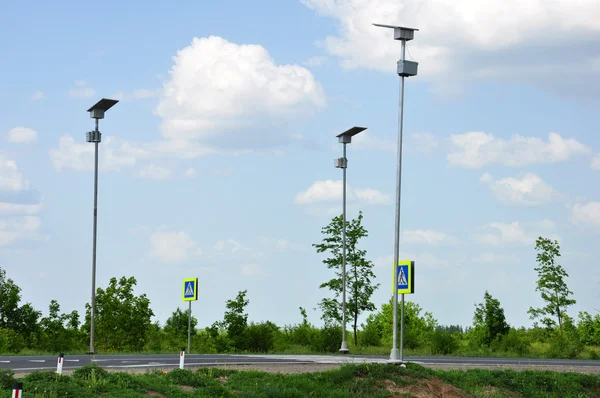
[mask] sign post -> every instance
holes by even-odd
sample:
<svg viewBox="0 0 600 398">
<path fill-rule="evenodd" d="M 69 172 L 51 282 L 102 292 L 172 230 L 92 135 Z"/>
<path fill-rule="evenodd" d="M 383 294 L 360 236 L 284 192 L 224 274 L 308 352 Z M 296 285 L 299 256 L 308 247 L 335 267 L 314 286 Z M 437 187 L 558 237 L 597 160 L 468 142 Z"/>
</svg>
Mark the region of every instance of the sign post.
<svg viewBox="0 0 600 398">
<path fill-rule="evenodd" d="M 393 293 L 401 294 L 401 321 L 400 356 L 400 362 L 404 363 L 404 328 L 405 294 L 414 294 L 414 289 L 415 285 L 414 281 L 415 271 L 414 272 L 415 262 L 410 260 L 401 260 L 393 269 L 393 275 L 392 279 Z M 397 320 L 394 324 L 393 334 L 397 334 Z"/>
<path fill-rule="evenodd" d="M 197 301 L 198 297 L 198 291 L 197 293 L 198 285 L 198 278 L 186 278 L 183 282 L 183 293 L 182 295 L 183 301 L 189 301 L 188 314 L 188 345 L 187 350 L 188 354 L 190 353 L 191 339 L 191 301 Z"/>
</svg>

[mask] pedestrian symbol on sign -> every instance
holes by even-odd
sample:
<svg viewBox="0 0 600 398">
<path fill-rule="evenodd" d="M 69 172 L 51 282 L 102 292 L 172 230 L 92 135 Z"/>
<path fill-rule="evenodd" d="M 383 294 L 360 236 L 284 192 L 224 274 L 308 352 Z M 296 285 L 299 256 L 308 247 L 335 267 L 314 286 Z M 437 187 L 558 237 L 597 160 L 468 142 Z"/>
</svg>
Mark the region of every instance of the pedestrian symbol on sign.
<svg viewBox="0 0 600 398">
<path fill-rule="evenodd" d="M 406 277 L 405 276 L 404 267 L 400 267 L 400 272 L 398 276 L 398 285 L 404 286 L 407 285 Z"/>
<path fill-rule="evenodd" d="M 185 296 L 188 297 L 192 297 L 194 296 L 194 292 L 193 283 L 191 282 L 187 282 L 187 284 L 185 292 Z"/>
</svg>

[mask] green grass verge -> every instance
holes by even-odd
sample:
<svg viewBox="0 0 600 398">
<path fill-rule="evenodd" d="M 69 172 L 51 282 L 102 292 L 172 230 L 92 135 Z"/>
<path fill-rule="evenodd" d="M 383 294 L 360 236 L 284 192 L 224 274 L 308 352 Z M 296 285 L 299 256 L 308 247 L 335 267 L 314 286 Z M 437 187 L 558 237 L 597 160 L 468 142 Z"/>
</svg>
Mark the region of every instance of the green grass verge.
<svg viewBox="0 0 600 398">
<path fill-rule="evenodd" d="M 164 397 L 333 397 L 381 397 L 418 395 L 427 392 L 438 392 L 452 390 L 452 397 L 474 396 L 573 397 L 592 397 L 600 395 L 600 376 L 571 373 L 543 371 L 495 371 L 479 370 L 457 371 L 438 371 L 411 364 L 406 368 L 384 364 L 369 364 L 365 365 L 345 365 L 338 369 L 323 372 L 285 375 L 253 371 L 237 371 L 206 367 L 194 371 L 176 369 L 167 373 L 156 370 L 141 374 L 132 374 L 121 372 L 109 372 L 96 366 L 86 366 L 78 369 L 70 376 L 59 376 L 52 372 L 34 372 L 19 380 L 25 384 L 23 392 L 26 397 L 120 397 L 127 398 L 151 396 Z M 0 376 L 0 397 L 10 397 L 14 379 L 11 371 L 1 371 Z"/>
</svg>

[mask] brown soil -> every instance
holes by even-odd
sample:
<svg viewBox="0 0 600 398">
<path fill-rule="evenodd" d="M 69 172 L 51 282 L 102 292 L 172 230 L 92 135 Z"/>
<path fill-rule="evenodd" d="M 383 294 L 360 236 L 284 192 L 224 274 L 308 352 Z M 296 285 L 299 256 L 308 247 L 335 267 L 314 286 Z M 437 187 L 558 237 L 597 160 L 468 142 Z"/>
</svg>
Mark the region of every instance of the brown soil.
<svg viewBox="0 0 600 398">
<path fill-rule="evenodd" d="M 414 384 L 404 385 L 398 385 L 394 382 L 390 380 L 382 380 L 389 392 L 392 393 L 394 397 L 403 397 L 409 393 L 411 397 L 420 398 L 464 398 L 468 396 L 465 393 L 455 387 L 435 378 L 417 380 Z"/>
<path fill-rule="evenodd" d="M 167 396 L 163 394 L 159 393 L 155 391 L 146 391 L 145 396 L 157 397 L 162 398 L 167 398 Z"/>
<path fill-rule="evenodd" d="M 195 390 L 196 389 L 190 386 L 181 385 L 179 386 L 178 386 L 182 391 L 187 392 L 194 392 Z"/>
</svg>

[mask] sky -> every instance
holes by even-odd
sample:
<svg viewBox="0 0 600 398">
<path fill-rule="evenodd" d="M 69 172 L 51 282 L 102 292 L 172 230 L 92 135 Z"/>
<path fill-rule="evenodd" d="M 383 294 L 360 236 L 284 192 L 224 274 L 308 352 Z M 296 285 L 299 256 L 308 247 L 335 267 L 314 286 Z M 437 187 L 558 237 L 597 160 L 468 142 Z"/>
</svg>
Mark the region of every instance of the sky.
<svg viewBox="0 0 600 398">
<path fill-rule="evenodd" d="M 87 109 L 103 97 L 120 100 L 100 121 L 97 286 L 105 289 L 111 277 L 136 277 L 136 293 L 148 295 L 157 320 L 163 324 L 177 307 L 188 308 L 181 298 L 183 278 L 199 277 L 199 294 L 191 309 L 201 328 L 223 318 L 226 300 L 247 289 L 249 320 L 291 324 L 301 322 L 299 307 L 307 308 L 310 322 L 322 324 L 318 302 L 330 293 L 318 286 L 333 277 L 312 245 L 322 241 L 321 228 L 342 212 L 342 171 L 333 166 L 343 149 L 334 136 L 353 126 L 368 127 L 348 145 L 348 219 L 362 211 L 369 236 L 360 243 L 373 265 L 379 287 L 372 298 L 378 309 L 391 298 L 398 129 L 399 78 L 395 72 L 401 46 L 390 30 L 372 26 L 373 22 L 419 28 L 407 46 L 407 59 L 419 62 L 418 76 L 405 79 L 400 258 L 415 260 L 415 294 L 405 297 L 433 314 L 440 324 L 472 325 L 473 312 L 486 290 L 499 299 L 511 326 L 531 326 L 527 309 L 544 305 L 536 288 L 536 238 L 558 239 L 569 288 L 577 301 L 568 314 L 600 309 L 600 278 L 595 260 L 600 257 L 600 139 L 597 129 L 600 94 L 600 5 L 597 1 L 545 2 L 530 0 L 298 0 L 105 2 L 96 6 L 74 1 L 53 2 L 7 1 L 0 16 L 1 78 L 0 117 L 0 265 L 22 289 L 22 299 L 46 314 L 50 300 L 57 299 L 63 312 L 83 311 L 91 295 L 94 147 L 85 137 L 95 127 Z"/>
</svg>

